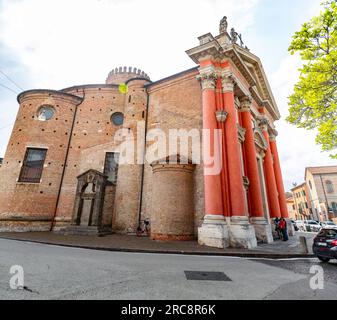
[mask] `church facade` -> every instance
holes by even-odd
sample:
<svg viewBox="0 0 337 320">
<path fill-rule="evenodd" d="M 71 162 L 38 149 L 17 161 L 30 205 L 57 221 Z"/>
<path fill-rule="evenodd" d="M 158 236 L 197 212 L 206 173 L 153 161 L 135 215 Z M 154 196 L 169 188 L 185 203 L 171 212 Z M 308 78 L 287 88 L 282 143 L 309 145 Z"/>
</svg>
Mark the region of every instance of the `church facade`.
<svg viewBox="0 0 337 320">
<path fill-rule="evenodd" d="M 234 29 L 228 32 L 227 20 L 225 16 L 220 23 L 220 34 L 215 37 L 209 33 L 199 37 L 199 44 L 186 52 L 195 63 L 196 67 L 154 82 L 140 69 L 128 67 L 117 68 L 109 73 L 105 84 L 75 86 L 61 90 L 29 90 L 18 95 L 19 111 L 0 171 L 0 231 L 53 231 L 81 234 L 97 234 L 107 232 L 134 234 L 146 228 L 153 240 L 185 240 L 198 239 L 200 244 L 219 248 L 234 247 L 254 248 L 258 241 L 269 243 L 273 241 L 272 231 L 273 217 L 289 218 L 276 142 L 277 133 L 274 123 L 280 115 L 260 59 L 250 52 Z M 172 135 L 177 138 L 175 147 L 170 143 Z M 200 150 L 201 161 L 193 150 Z"/>
</svg>

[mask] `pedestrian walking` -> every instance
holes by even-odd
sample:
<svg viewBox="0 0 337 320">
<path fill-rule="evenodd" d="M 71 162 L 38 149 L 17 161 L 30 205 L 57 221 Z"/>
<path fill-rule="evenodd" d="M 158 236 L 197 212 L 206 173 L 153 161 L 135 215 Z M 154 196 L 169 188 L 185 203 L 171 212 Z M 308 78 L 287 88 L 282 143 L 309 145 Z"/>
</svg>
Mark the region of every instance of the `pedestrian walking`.
<svg viewBox="0 0 337 320">
<path fill-rule="evenodd" d="M 283 218 L 282 218 L 279 223 L 279 229 L 281 230 L 283 241 L 287 241 L 289 240 L 287 227 L 287 223 L 285 219 Z"/>
</svg>

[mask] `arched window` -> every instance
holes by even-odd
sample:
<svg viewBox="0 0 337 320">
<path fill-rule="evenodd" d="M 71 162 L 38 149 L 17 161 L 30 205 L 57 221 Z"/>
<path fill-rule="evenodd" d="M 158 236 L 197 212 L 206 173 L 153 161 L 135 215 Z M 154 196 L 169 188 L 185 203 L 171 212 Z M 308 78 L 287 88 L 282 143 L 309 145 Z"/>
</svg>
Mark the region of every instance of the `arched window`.
<svg viewBox="0 0 337 320">
<path fill-rule="evenodd" d="M 332 181 L 328 180 L 324 183 L 326 184 L 327 192 L 327 193 L 331 194 L 334 193 L 334 187 Z"/>
</svg>

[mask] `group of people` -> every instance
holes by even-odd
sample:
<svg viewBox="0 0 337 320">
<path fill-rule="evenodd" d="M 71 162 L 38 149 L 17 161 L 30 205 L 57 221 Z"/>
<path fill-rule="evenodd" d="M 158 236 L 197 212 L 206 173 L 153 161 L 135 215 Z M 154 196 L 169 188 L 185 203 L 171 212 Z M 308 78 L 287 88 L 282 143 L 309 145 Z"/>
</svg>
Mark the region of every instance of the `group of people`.
<svg viewBox="0 0 337 320">
<path fill-rule="evenodd" d="M 274 222 L 275 224 L 275 230 L 277 233 L 280 239 L 284 241 L 288 241 L 289 240 L 287 224 L 286 220 L 283 218 L 275 218 Z"/>
</svg>

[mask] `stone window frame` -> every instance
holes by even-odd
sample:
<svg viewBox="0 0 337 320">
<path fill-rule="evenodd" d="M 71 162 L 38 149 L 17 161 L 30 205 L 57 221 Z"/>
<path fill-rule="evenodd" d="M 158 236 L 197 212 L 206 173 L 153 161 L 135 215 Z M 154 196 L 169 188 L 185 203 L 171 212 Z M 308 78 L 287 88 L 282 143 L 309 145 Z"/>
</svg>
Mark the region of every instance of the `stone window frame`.
<svg viewBox="0 0 337 320">
<path fill-rule="evenodd" d="M 44 167 L 45 159 L 46 161 L 47 153 L 48 149 L 44 148 L 31 147 L 27 147 L 25 153 L 24 161 L 23 161 L 18 180 L 19 183 L 32 183 L 37 184 L 41 183 L 41 179 Z M 35 176 L 29 176 L 28 172 L 29 168 L 29 166 L 27 165 L 29 154 L 30 156 L 30 152 L 34 152 L 38 151 L 42 152 L 43 156 L 43 160 L 41 160 L 39 165 L 37 167 L 36 165 L 37 171 L 34 175 Z"/>
<path fill-rule="evenodd" d="M 124 124 L 125 116 L 123 112 L 117 111 L 113 113 L 112 113 L 110 117 L 110 120 L 111 124 L 117 127 L 119 127 L 123 125 Z M 122 122 L 120 123 L 117 122 L 117 124 L 114 120 L 114 116 L 116 120 L 116 116 L 117 118 L 118 116 L 122 116 Z"/>
<path fill-rule="evenodd" d="M 49 104 L 44 104 L 42 105 L 38 108 L 38 109 L 36 113 L 36 119 L 39 121 L 48 121 L 52 119 L 55 115 L 56 114 L 56 110 L 53 105 Z M 41 115 L 40 114 L 42 109 L 48 109 L 52 110 L 53 114 L 50 118 L 46 119 L 41 118 Z"/>
</svg>

